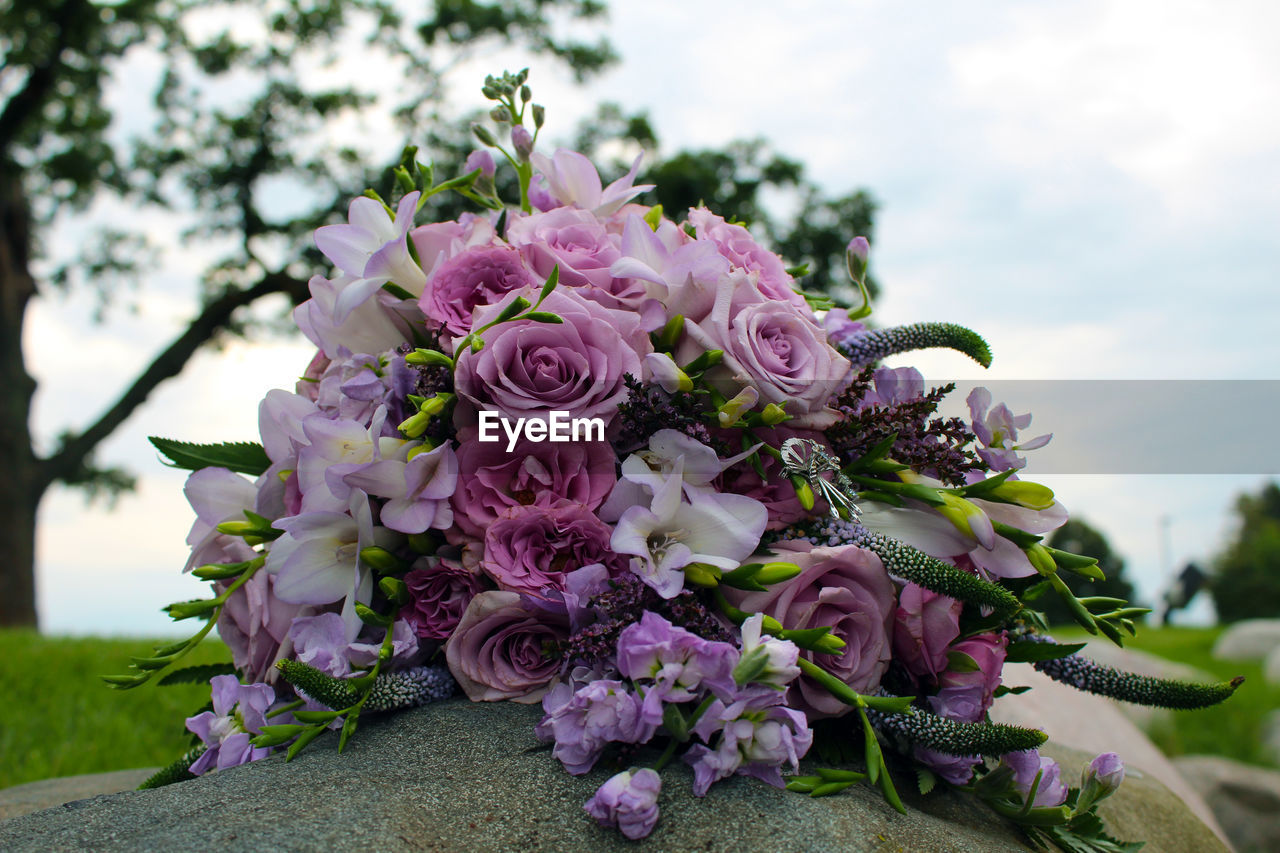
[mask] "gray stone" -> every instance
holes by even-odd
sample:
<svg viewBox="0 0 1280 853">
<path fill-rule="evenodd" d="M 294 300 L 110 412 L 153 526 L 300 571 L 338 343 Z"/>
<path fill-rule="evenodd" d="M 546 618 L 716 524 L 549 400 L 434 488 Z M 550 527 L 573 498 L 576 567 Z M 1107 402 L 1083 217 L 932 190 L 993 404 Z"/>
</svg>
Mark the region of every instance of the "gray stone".
<svg viewBox="0 0 1280 853">
<path fill-rule="evenodd" d="M 123 793 L 70 804 L 0 823 L 0 849 L 7 850 L 410 850 L 618 851 L 639 849 L 614 832 L 597 827 L 582 811 L 582 805 L 611 771 L 600 769 L 584 777 L 570 777 L 532 737 L 539 709 L 507 703 L 473 705 L 457 700 L 366 722 L 341 757 L 336 754 L 336 738 L 326 734 L 290 764 L 274 758 L 153 791 Z M 909 772 L 897 776 L 910 812 L 903 817 L 890 809 L 873 789 L 859 785 L 840 795 L 817 800 L 780 791 L 752 779 L 736 778 L 716 786 L 703 801 L 691 796 L 689 769 L 677 764 L 664 771 L 661 819 L 647 846 L 651 850 L 766 851 L 891 850 L 1026 851 L 1020 832 L 965 794 L 945 790 L 923 798 L 914 794 Z M 1149 777 L 1130 781 L 1103 807 L 1117 834 L 1151 841 L 1150 849 L 1185 852 L 1223 849 L 1213 834 L 1166 788 Z M 1059 749 L 1054 753 L 1076 768 L 1091 756 Z"/>
<path fill-rule="evenodd" d="M 1280 619 L 1251 619 L 1234 623 L 1224 630 L 1216 642 L 1212 653 L 1215 658 L 1222 660 L 1253 660 L 1262 661 L 1275 649 L 1280 646 Z"/>
<path fill-rule="evenodd" d="M 1264 752 L 1275 764 L 1280 764 L 1280 709 L 1271 710 L 1264 718 L 1260 726 L 1260 741 Z"/>
<path fill-rule="evenodd" d="M 1236 848 L 1242 853 L 1280 850 L 1280 773 L 1215 756 L 1182 756 L 1174 759 L 1174 763 L 1187 781 L 1198 789 L 1214 810 Z"/>
<path fill-rule="evenodd" d="M 143 768 L 57 778 L 23 784 L 0 790 L 0 819 L 10 818 L 57 806 L 72 801 L 134 789 L 143 781 L 155 772 L 157 768 Z"/>
<path fill-rule="evenodd" d="M 1280 646 L 1278 646 L 1269 653 L 1265 659 L 1263 667 L 1265 680 L 1269 683 L 1276 684 L 1280 684 Z"/>
</svg>

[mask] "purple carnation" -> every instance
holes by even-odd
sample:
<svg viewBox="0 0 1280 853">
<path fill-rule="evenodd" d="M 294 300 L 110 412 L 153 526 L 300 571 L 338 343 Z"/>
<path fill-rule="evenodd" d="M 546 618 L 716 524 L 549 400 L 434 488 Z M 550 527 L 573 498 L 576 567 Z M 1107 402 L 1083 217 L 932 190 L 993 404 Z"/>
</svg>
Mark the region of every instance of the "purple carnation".
<svg viewBox="0 0 1280 853">
<path fill-rule="evenodd" d="M 536 283 L 535 275 L 525 264 L 519 252 L 508 246 L 486 246 L 471 249 L 448 259 L 436 268 L 420 301 L 420 307 L 428 318 L 440 324 L 454 336 L 464 336 L 472 330 L 472 314 L 476 307 L 498 302 L 508 293 Z"/>
<path fill-rule="evenodd" d="M 608 548 L 612 529 L 582 505 L 565 502 L 553 507 L 519 506 L 506 510 L 486 531 L 482 568 L 502 589 L 544 596 L 548 591 L 565 589 L 565 574 L 588 565 L 603 564 L 615 574 L 626 570 L 626 562 Z"/>
<path fill-rule="evenodd" d="M 412 599 L 400 610 L 400 617 L 410 624 L 418 638 L 425 640 L 444 640 L 448 638 L 461 619 L 469 602 L 482 589 L 480 578 L 457 563 L 445 560 L 431 561 L 423 558 L 403 578 Z"/>
</svg>

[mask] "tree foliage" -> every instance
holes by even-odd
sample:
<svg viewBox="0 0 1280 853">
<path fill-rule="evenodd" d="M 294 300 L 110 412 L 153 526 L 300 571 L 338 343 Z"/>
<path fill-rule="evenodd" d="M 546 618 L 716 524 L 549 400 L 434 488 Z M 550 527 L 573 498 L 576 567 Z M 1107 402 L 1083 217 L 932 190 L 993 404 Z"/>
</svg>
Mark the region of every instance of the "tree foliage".
<svg viewBox="0 0 1280 853">
<path fill-rule="evenodd" d="M 1280 615 L 1280 484 L 1271 481 L 1256 494 L 1242 494 L 1237 498 L 1235 509 L 1239 525 L 1232 539 L 1216 558 L 1210 582 L 1210 589 L 1220 621 L 1230 622 L 1248 618 L 1274 618 Z"/>
</svg>

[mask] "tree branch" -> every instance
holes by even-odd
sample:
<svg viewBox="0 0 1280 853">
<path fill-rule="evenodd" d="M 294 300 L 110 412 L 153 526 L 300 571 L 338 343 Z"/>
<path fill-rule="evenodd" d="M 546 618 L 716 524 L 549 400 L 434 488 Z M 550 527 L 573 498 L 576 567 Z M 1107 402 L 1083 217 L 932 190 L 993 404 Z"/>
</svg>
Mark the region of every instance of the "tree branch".
<svg viewBox="0 0 1280 853">
<path fill-rule="evenodd" d="M 279 271 L 268 274 L 252 288 L 228 291 L 208 305 L 173 343 L 155 358 L 142 374 L 98 420 L 81 433 L 66 440 L 57 452 L 39 462 L 39 480 L 42 487 L 74 476 L 97 445 L 106 438 L 134 412 L 160 383 L 179 374 L 196 351 L 219 330 L 227 325 L 235 310 L 272 293 L 286 293 L 297 304 L 307 284 Z"/>
</svg>

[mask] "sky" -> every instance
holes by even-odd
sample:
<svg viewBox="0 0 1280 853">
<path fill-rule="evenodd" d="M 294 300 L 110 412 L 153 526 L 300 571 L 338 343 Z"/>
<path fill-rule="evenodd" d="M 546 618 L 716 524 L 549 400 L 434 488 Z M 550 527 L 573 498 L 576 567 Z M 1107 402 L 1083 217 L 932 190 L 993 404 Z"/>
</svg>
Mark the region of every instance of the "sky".
<svg viewBox="0 0 1280 853">
<path fill-rule="evenodd" d="M 880 201 L 871 266 L 884 289 L 874 318 L 884 326 L 935 319 L 964 324 L 984 334 L 996 357 L 988 372 L 952 352 L 928 352 L 892 361 L 918 366 L 931 381 L 989 382 L 1016 412 L 1034 411 L 1030 434 L 1056 433 L 1040 478 L 1071 510 L 1106 533 L 1148 603 L 1162 592 L 1172 568 L 1210 558 L 1230 533 L 1233 496 L 1280 473 L 1276 450 L 1268 445 L 1280 402 L 1280 300 L 1275 293 L 1280 262 L 1280 55 L 1274 49 L 1280 7 L 1268 2 L 992 2 L 920 6 L 890 2 L 696 3 L 614 3 L 606 30 L 623 60 L 587 87 L 575 87 L 566 71 L 535 63 L 530 81 L 549 114 L 553 138 L 607 99 L 647 111 L 666 152 L 763 135 L 833 195 L 865 187 Z M 65 633 L 154 634 L 174 632 L 160 607 L 202 593 L 201 585 L 180 574 L 191 513 L 181 496 L 183 474 L 163 467 L 144 439 L 151 433 L 201 442 L 255 438 L 257 401 L 272 387 L 290 387 L 311 356 L 308 345 L 279 340 L 234 344 L 198 355 L 178 380 L 165 384 L 99 451 L 100 462 L 124 465 L 139 475 L 140 488 L 110 512 L 66 490 L 51 492 L 42 505 L 38 538 L 39 609 L 44 630 Z M 213 248 L 185 247 L 171 254 L 138 295 L 136 312 L 113 311 L 103 326 L 89 323 L 95 302 L 87 294 L 41 299 L 31 306 L 24 344 L 39 387 L 33 424 L 43 441 L 93 416 L 190 318 L 193 277 Z M 451 101 L 468 107 L 484 73 L 530 63 L 511 51 L 462 61 L 448 76 Z M 141 217 L 139 224 L 163 238 L 167 223 Z M 1190 618 L 1210 618 L 1203 601 Z M 135 214 L 103 208 L 98 216 Z"/>
</svg>

